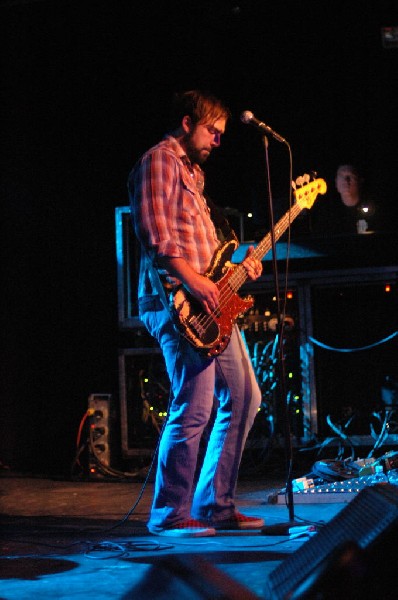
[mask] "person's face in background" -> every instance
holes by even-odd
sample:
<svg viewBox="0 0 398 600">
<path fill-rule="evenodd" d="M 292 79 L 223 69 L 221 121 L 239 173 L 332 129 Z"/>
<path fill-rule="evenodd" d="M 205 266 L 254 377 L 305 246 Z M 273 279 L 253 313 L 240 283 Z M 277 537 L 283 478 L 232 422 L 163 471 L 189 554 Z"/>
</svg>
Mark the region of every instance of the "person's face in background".
<svg viewBox="0 0 398 600">
<path fill-rule="evenodd" d="M 358 204 L 360 199 L 359 177 L 355 170 L 349 166 L 340 166 L 337 171 L 335 182 L 337 190 L 341 196 L 343 203 L 347 206 L 354 206 Z"/>
</svg>

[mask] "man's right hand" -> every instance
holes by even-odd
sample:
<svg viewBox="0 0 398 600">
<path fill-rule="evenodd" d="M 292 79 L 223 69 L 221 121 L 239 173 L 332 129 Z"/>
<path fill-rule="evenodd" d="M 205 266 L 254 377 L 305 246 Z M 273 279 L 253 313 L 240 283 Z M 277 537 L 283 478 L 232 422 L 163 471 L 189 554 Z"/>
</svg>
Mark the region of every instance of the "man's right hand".
<svg viewBox="0 0 398 600">
<path fill-rule="evenodd" d="M 195 273 L 194 277 L 189 277 L 189 281 L 183 283 L 192 296 L 194 296 L 202 305 L 206 313 L 210 314 L 216 310 L 219 304 L 219 290 L 215 283 L 206 277 Z"/>
<path fill-rule="evenodd" d="M 165 257 L 158 257 L 158 264 L 164 268 L 174 277 L 180 280 L 189 293 L 197 300 L 201 303 L 206 313 L 209 314 L 216 310 L 219 304 L 219 290 L 215 283 L 208 278 L 196 272 L 192 268 L 184 258 L 176 257 Z"/>
</svg>

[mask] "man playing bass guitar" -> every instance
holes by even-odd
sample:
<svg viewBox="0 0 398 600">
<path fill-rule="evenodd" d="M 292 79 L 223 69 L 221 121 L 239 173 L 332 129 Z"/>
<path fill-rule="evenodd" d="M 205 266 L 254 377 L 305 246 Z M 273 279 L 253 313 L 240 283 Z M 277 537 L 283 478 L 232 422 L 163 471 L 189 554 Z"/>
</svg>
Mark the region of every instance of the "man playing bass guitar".
<svg viewBox="0 0 398 600">
<path fill-rule="evenodd" d="M 172 109 L 170 133 L 140 158 L 129 176 L 129 193 L 135 232 L 140 243 L 141 259 L 139 282 L 139 315 L 147 329 L 158 341 L 163 354 L 171 385 L 171 395 L 167 419 L 160 441 L 154 495 L 148 526 L 149 531 L 156 535 L 211 536 L 218 530 L 233 529 L 254 529 L 263 527 L 263 519 L 241 514 L 235 506 L 235 492 L 240 462 L 246 439 L 261 402 L 261 395 L 250 359 L 236 324 L 232 323 L 227 342 L 212 355 L 199 349 L 183 334 L 164 291 L 169 287 L 178 290 L 172 302 L 178 310 L 179 294 L 184 293 L 185 308 L 196 302 L 205 317 L 216 316 L 223 292 L 207 273 L 222 245 L 204 193 L 204 174 L 201 166 L 220 142 L 230 115 L 223 103 L 211 94 L 195 90 L 176 95 Z M 263 265 L 251 247 L 241 265 L 246 276 L 253 280 L 261 275 Z M 209 433 L 203 463 L 197 473 L 199 446 L 205 428 Z M 196 323 L 195 329 L 200 331 L 201 323 Z"/>
</svg>

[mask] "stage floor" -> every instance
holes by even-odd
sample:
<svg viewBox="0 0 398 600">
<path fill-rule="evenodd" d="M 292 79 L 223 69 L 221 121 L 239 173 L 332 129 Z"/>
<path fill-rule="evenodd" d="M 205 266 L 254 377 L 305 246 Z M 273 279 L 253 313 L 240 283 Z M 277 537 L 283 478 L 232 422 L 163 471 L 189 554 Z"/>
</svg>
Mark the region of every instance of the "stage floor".
<svg viewBox="0 0 398 600">
<path fill-rule="evenodd" d="M 41 598 L 73 599 L 86 598 L 140 598 L 195 598 L 267 598 L 266 581 L 268 574 L 290 555 L 298 550 L 310 538 L 269 535 L 262 531 L 244 532 L 222 532 L 211 538 L 168 538 L 149 535 L 145 526 L 151 502 L 153 483 L 147 483 L 144 489 L 141 481 L 66 481 L 6 473 L 0 479 L 1 492 L 0 505 L 2 518 L 1 539 L 2 553 L 0 575 L 0 597 L 7 600 Z M 244 513 L 263 517 L 267 526 L 289 521 L 289 510 L 284 504 L 270 502 L 284 485 L 283 477 L 257 475 L 239 482 L 237 497 L 238 508 Z M 305 524 L 327 524 L 352 498 L 348 496 L 340 502 L 293 503 L 295 521 Z"/>
</svg>

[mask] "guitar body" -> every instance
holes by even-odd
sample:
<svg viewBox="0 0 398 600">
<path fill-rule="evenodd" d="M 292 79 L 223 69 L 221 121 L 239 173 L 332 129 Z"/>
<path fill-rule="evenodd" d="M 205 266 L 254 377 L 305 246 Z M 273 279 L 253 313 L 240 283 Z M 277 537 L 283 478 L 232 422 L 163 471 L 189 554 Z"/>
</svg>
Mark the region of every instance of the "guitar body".
<svg viewBox="0 0 398 600">
<path fill-rule="evenodd" d="M 172 305 L 177 318 L 176 322 L 177 326 L 190 343 L 210 357 L 220 355 L 228 345 L 232 332 L 233 326 L 239 315 L 245 312 L 255 303 L 252 297 L 242 298 L 236 293 L 232 293 L 228 303 L 212 315 L 208 315 L 204 312 L 201 304 L 180 286 L 173 292 Z M 232 276 L 230 271 L 219 282 L 215 282 L 218 287 L 228 285 L 228 279 Z"/>
<path fill-rule="evenodd" d="M 242 298 L 237 294 L 238 290 L 247 279 L 246 269 L 241 265 L 232 265 L 231 260 L 232 256 L 239 244 L 237 238 L 233 237 L 222 244 L 215 254 L 208 270 L 205 275 L 215 283 L 219 291 L 219 307 L 209 315 L 205 313 L 201 304 L 187 292 L 182 285 L 177 287 L 171 294 L 170 299 L 171 309 L 174 314 L 176 325 L 188 341 L 197 349 L 204 352 L 209 358 L 220 355 L 229 343 L 234 324 L 239 316 L 253 306 L 255 300 L 251 297 Z M 273 231 L 275 239 L 279 239 L 288 228 L 292 222 L 304 208 L 311 208 L 318 194 L 324 194 L 327 188 L 325 180 L 319 179 L 309 182 L 309 176 L 305 176 L 296 181 L 301 187 L 297 188 L 293 185 L 296 202 L 278 222 Z M 261 260 L 272 247 L 271 233 L 268 233 L 259 243 L 253 252 L 253 258 Z"/>
<path fill-rule="evenodd" d="M 176 325 L 190 343 L 210 357 L 219 355 L 228 346 L 234 324 L 239 315 L 245 312 L 255 303 L 252 297 L 242 298 L 234 291 L 234 283 L 231 279 L 236 268 L 231 262 L 232 254 L 238 246 L 237 240 L 233 239 L 224 243 L 215 254 L 209 269 L 206 274 L 219 288 L 220 296 L 225 298 L 225 302 L 221 302 L 218 311 L 211 315 L 206 314 L 201 304 L 187 292 L 183 286 L 179 286 L 171 293 L 171 307 L 176 317 Z"/>
</svg>

